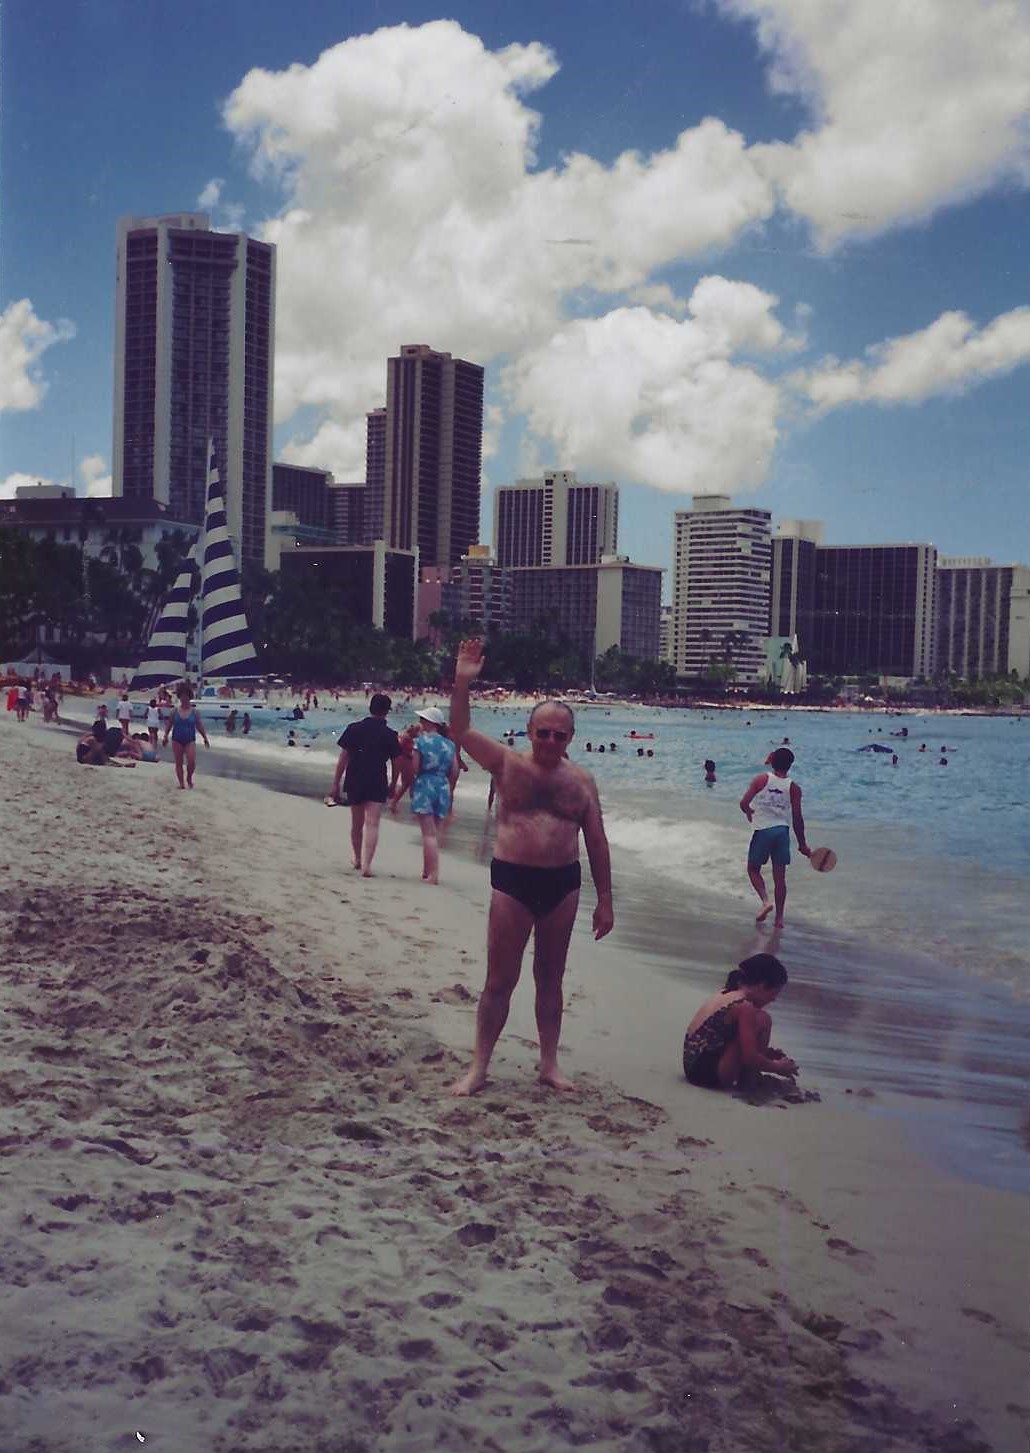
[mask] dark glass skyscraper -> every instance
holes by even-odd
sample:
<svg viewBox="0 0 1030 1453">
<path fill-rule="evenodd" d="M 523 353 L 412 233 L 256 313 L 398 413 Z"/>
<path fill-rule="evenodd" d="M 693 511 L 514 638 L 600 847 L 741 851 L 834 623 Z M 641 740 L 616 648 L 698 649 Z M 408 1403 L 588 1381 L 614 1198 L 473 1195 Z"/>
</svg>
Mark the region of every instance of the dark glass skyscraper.
<svg viewBox="0 0 1030 1453">
<path fill-rule="evenodd" d="M 155 499 L 167 505 L 173 517 L 200 524 L 204 517 L 208 437 L 214 440 L 216 461 L 225 487 L 228 526 L 242 559 L 263 563 L 271 493 L 273 360 L 275 303 L 275 248 L 240 234 L 213 232 L 205 214 L 175 214 L 153 218 L 124 218 L 118 223 L 113 464 L 113 491 L 116 496 Z"/>
<path fill-rule="evenodd" d="M 374 489 L 378 482 L 372 468 L 374 429 L 385 428 L 383 467 L 383 537 L 392 549 L 418 549 L 420 566 L 455 565 L 478 539 L 479 529 L 484 368 L 419 345 L 404 345 L 399 355 L 388 360 L 387 401 L 382 427 L 374 415 L 369 416 L 367 485 Z"/>
</svg>

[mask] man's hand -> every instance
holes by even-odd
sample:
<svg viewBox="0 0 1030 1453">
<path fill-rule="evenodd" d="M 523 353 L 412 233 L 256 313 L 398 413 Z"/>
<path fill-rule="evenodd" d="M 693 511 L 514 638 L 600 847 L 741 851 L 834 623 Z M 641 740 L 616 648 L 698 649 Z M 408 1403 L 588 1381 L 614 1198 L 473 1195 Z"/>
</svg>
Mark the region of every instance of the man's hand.
<svg viewBox="0 0 1030 1453">
<path fill-rule="evenodd" d="M 611 932 L 614 925 L 614 914 L 612 900 L 609 898 L 599 900 L 593 914 L 593 927 L 595 940 L 599 940 Z"/>
<path fill-rule="evenodd" d="M 461 641 L 459 648 L 455 668 L 455 682 L 469 684 L 478 677 L 483 667 L 483 642 L 479 637 Z"/>
<path fill-rule="evenodd" d="M 801 843 L 798 847 L 799 853 L 807 858 L 811 858 L 812 851 L 806 843 Z"/>
<path fill-rule="evenodd" d="M 749 822 L 753 821 L 753 813 L 751 808 L 742 806 L 741 809 Z"/>
</svg>

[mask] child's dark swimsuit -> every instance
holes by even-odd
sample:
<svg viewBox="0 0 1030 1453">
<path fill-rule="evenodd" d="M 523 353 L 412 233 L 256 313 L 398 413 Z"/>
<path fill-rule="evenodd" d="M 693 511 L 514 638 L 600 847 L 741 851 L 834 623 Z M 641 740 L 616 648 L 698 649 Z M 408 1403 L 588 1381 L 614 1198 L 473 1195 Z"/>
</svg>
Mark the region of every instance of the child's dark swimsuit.
<svg viewBox="0 0 1030 1453">
<path fill-rule="evenodd" d="M 718 1077 L 718 1065 L 726 1048 L 737 1036 L 737 1025 L 730 1017 L 730 1012 L 740 1001 L 736 999 L 718 1008 L 693 1032 L 686 1035 L 683 1048 L 683 1069 L 688 1082 L 697 1086 L 716 1089 L 721 1087 Z"/>
<path fill-rule="evenodd" d="M 581 883 L 581 866 L 579 861 L 556 867 L 527 866 L 494 858 L 491 862 L 491 884 L 493 888 L 511 897 L 529 910 L 536 920 L 548 915 L 571 893 L 579 890 Z"/>
</svg>

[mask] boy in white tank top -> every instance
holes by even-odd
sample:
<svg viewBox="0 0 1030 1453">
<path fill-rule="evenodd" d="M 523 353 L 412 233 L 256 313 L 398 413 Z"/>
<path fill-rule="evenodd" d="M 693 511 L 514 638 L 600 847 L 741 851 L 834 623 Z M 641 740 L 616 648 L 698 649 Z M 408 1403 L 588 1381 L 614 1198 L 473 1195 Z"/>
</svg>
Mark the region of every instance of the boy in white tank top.
<svg viewBox="0 0 1030 1453">
<path fill-rule="evenodd" d="M 786 894 L 786 868 L 790 861 L 790 830 L 792 825 L 802 856 L 810 856 L 801 809 L 801 788 L 788 777 L 795 755 L 785 746 L 772 751 L 766 761 L 770 771 L 759 773 L 751 782 L 739 805 L 754 829 L 748 851 L 747 868 L 749 880 L 762 902 L 756 921 L 762 923 L 774 906 L 769 901 L 762 869 L 771 858 L 776 918 L 775 926 L 783 925 Z"/>
</svg>

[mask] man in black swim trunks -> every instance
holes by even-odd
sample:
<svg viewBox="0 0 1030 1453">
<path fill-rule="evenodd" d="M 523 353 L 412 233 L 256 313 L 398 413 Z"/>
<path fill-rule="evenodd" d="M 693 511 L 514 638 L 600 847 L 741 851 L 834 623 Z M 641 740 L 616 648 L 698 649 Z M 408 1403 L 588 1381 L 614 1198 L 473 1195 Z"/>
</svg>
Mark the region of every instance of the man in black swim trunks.
<svg viewBox="0 0 1030 1453">
<path fill-rule="evenodd" d="M 568 761 L 565 754 L 574 732 L 574 713 L 561 702 L 542 702 L 533 709 L 526 727 L 532 755 L 514 751 L 481 732 L 470 729 L 469 687 L 482 668 L 482 641 L 463 641 L 457 659 L 450 713 L 451 738 L 493 776 L 498 799 L 496 855 L 491 864 L 492 893 L 489 920 L 487 980 L 478 1006 L 475 1050 L 470 1070 L 450 1088 L 453 1095 L 473 1095 L 485 1084 L 490 1057 L 507 1018 L 511 996 L 520 975 L 523 954 L 531 932 L 534 936 L 534 971 L 540 1052 L 539 1081 L 562 1091 L 575 1088 L 559 1071 L 557 1059 L 563 1008 L 562 983 L 580 889 L 579 835 L 582 830 L 598 901 L 592 920 L 596 940 L 613 928 L 610 857 L 596 785 L 590 773 Z"/>
<path fill-rule="evenodd" d="M 338 741 L 340 752 L 330 797 L 334 801 L 339 793 L 341 781 L 351 813 L 351 840 L 354 866 L 366 878 L 372 876 L 371 866 L 377 848 L 381 813 L 388 794 L 387 764 L 399 756 L 401 750 L 397 733 L 387 725 L 386 718 L 392 706 L 391 697 L 377 692 L 370 699 L 368 717 L 347 727 Z"/>
</svg>

